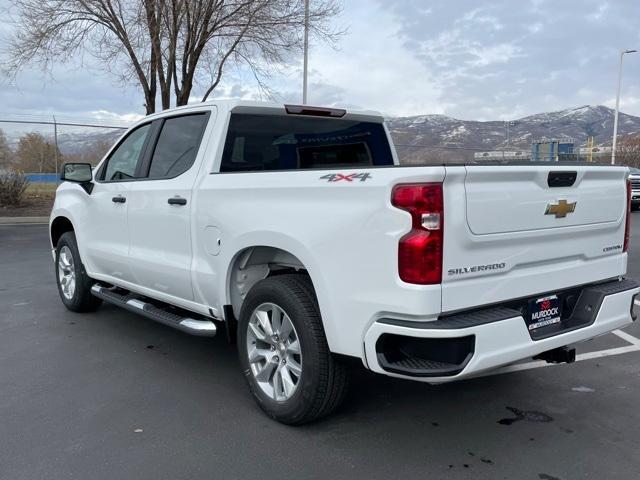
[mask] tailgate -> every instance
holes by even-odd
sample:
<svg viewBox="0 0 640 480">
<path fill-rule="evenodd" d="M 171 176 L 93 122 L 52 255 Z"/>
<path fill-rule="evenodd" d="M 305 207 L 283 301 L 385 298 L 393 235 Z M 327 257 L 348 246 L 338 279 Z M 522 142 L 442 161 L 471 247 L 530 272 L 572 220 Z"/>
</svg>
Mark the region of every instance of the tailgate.
<svg viewBox="0 0 640 480">
<path fill-rule="evenodd" d="M 443 311 L 451 311 L 549 292 L 625 274 L 626 258 L 623 248 L 626 207 L 626 167 L 568 166 L 532 164 L 523 166 L 503 166 L 483 165 L 448 167 L 445 182 L 445 231 L 443 269 Z"/>
<path fill-rule="evenodd" d="M 465 183 L 467 220 L 470 230 L 476 235 L 563 228 L 571 226 L 600 224 L 620 221 L 626 209 L 625 169 L 620 168 L 584 167 L 580 170 L 576 169 L 522 166 L 518 167 L 494 166 L 466 167 Z M 549 187 L 549 183 L 565 185 Z"/>
</svg>

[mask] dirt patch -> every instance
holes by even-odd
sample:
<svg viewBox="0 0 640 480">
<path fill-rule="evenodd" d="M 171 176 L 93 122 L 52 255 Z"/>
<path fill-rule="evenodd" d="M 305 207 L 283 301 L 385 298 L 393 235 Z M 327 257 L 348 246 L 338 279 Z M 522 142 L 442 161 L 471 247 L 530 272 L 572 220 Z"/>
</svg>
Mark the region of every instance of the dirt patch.
<svg viewBox="0 0 640 480">
<path fill-rule="evenodd" d="M 26 217 L 49 216 L 54 202 L 55 192 L 31 192 L 27 191 L 24 195 L 23 200 L 20 206 L 4 206 L 0 207 L 0 217 Z"/>
</svg>

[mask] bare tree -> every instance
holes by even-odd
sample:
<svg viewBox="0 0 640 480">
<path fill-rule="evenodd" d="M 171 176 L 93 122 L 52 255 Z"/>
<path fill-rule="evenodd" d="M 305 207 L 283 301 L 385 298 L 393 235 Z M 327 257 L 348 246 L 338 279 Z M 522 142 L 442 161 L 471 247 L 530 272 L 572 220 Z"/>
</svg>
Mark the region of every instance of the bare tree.
<svg viewBox="0 0 640 480">
<path fill-rule="evenodd" d="M 13 153 L 8 143 L 4 132 L 0 128 L 0 172 L 4 170 L 8 170 L 11 165 L 12 161 Z"/>
<path fill-rule="evenodd" d="M 617 143 L 616 161 L 621 164 L 636 168 L 640 168 L 640 135 L 635 135 L 633 136 L 628 136 L 624 138 Z"/>
<path fill-rule="evenodd" d="M 67 61 L 85 52 L 98 59 L 101 66 L 121 79 L 139 84 L 144 94 L 147 114 L 155 111 L 156 97 L 159 92 L 162 109 L 170 108 L 172 93 L 176 105 L 186 105 L 195 85 L 199 84 L 205 90 L 202 100 L 206 100 L 219 84 L 226 69 L 233 65 L 248 67 L 260 85 L 273 68 L 283 67 L 301 50 L 304 21 L 304 0 L 10 0 L 19 13 L 12 39 L 8 45 L 6 70 L 14 75 L 27 64 L 36 62 L 48 70 L 55 61 Z M 340 10 L 339 0 L 313 0 L 308 23 L 313 34 L 331 43 L 341 32 L 331 26 L 330 21 Z"/>
<path fill-rule="evenodd" d="M 21 137 L 19 141 L 15 156 L 16 160 L 14 167 L 19 170 L 31 173 L 50 173 L 55 171 L 56 147 L 42 135 L 40 133 L 32 132 Z M 58 149 L 57 156 L 59 160 L 63 157 Z"/>
</svg>

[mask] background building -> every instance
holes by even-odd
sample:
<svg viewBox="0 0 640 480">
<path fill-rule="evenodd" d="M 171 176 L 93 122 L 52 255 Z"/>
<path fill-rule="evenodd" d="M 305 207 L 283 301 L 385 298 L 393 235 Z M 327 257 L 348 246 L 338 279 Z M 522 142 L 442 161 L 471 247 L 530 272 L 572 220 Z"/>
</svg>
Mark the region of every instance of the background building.
<svg viewBox="0 0 640 480">
<path fill-rule="evenodd" d="M 531 156 L 530 152 L 522 150 L 514 151 L 506 151 L 499 150 L 493 151 L 474 152 L 474 161 L 498 161 L 502 160 L 507 161 L 522 160 L 529 161 Z"/>
<path fill-rule="evenodd" d="M 534 161 L 550 161 L 548 162 L 563 160 L 575 160 L 574 143 L 574 139 L 567 137 L 556 139 L 547 139 L 545 138 L 532 142 L 531 160 Z"/>
</svg>

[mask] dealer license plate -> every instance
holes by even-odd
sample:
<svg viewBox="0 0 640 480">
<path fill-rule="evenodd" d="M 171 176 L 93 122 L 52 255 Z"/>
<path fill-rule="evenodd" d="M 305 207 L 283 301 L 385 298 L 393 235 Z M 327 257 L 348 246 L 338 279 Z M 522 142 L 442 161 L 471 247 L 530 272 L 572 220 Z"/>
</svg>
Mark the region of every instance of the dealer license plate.
<svg viewBox="0 0 640 480">
<path fill-rule="evenodd" d="M 529 301 L 529 312 L 527 324 L 530 332 L 534 332 L 541 328 L 557 324 L 561 322 L 562 308 L 562 303 L 560 298 L 556 295 L 550 295 Z"/>
</svg>

